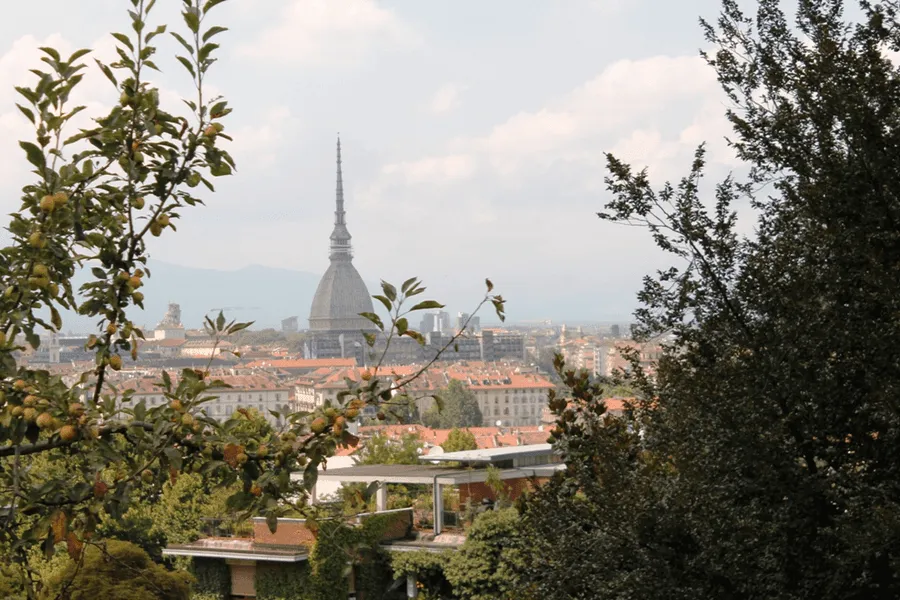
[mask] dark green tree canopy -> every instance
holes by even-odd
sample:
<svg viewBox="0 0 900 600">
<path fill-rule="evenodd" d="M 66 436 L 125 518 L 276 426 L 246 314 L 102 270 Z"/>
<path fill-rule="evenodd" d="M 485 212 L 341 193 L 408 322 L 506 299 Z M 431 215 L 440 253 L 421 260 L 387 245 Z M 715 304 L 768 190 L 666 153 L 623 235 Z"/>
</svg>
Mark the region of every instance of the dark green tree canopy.
<svg viewBox="0 0 900 600">
<path fill-rule="evenodd" d="M 704 151 L 699 149 L 690 173 L 679 182 L 656 189 L 648 176 L 609 155 L 608 187 L 612 196 L 602 217 L 613 222 L 644 226 L 679 265 L 646 279 L 637 316 L 642 338 L 666 335 L 668 350 L 651 380 L 636 365 L 630 384 L 641 392 L 633 411 L 622 422 L 603 415 L 602 386 L 563 368 L 561 372 L 576 401 L 571 407 L 555 399 L 551 403 L 559 418 L 555 434 L 570 469 L 523 505 L 525 535 L 537 555 L 554 557 L 548 569 L 528 569 L 523 580 L 540 589 L 542 598 L 586 598 L 589 590 L 608 598 L 893 598 L 900 595 L 900 412 L 897 407 L 900 303 L 900 73 L 886 53 L 900 49 L 897 3 L 800 0 L 789 3 L 790 18 L 779 0 L 759 0 L 752 15 L 743 13 L 735 0 L 724 0 L 719 21 L 702 24 L 713 50 L 707 57 L 729 98 L 734 150 L 752 169 L 744 184 L 728 178 L 710 189 L 703 185 Z M 758 219 L 752 238 L 737 234 L 734 204 L 749 201 Z"/>
<path fill-rule="evenodd" d="M 450 381 L 446 389 L 439 394 L 443 404 L 441 408 L 437 404 L 423 415 L 423 423 L 427 426 L 435 428 L 445 428 L 483 426 L 483 417 L 475 394 L 461 382 L 455 379 Z"/>
<path fill-rule="evenodd" d="M 469 450 L 473 450 L 478 448 L 477 442 L 474 435 L 467 429 L 453 428 L 449 433 L 446 441 L 441 446 L 445 452 L 451 452 Z"/>
<path fill-rule="evenodd" d="M 420 453 L 424 445 L 415 433 L 404 434 L 400 440 L 394 440 L 382 433 L 376 433 L 368 439 L 354 456 L 357 463 L 362 465 L 381 464 L 418 464 Z"/>
<path fill-rule="evenodd" d="M 110 540 L 86 548 L 81 564 L 70 560 L 63 570 L 50 580 L 43 598 L 65 600 L 85 600 L 99 598 L 111 600 L 189 600 L 192 577 L 184 571 L 171 572 L 153 563 L 145 552 L 135 545 L 123 541 Z"/>
</svg>

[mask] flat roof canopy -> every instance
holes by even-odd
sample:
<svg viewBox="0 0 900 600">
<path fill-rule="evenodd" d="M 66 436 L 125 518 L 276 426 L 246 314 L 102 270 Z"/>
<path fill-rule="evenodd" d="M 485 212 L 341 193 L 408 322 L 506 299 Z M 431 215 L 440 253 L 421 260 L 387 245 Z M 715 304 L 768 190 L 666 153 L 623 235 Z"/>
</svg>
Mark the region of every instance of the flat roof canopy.
<svg viewBox="0 0 900 600">
<path fill-rule="evenodd" d="M 456 485 L 468 483 L 483 482 L 488 478 L 488 469 L 480 467 L 464 468 L 466 467 L 452 468 L 435 465 L 401 465 L 359 465 L 351 467 L 331 469 L 319 473 L 318 480 L 351 483 L 378 483 L 442 485 Z M 561 464 L 552 464 L 518 468 L 499 469 L 500 479 L 507 479 L 529 477 L 548 477 L 565 466 Z"/>
<path fill-rule="evenodd" d="M 206 539 L 188 544 L 173 544 L 163 549 L 162 553 L 166 556 L 185 556 L 201 558 L 210 558 L 267 562 L 287 562 L 291 563 L 306 561 L 308 557 L 308 551 L 304 549 L 267 547 L 254 543 L 250 540 L 241 539 L 227 540 Z"/>
<path fill-rule="evenodd" d="M 438 453 L 420 456 L 420 460 L 424 462 L 440 461 L 445 462 L 492 463 L 526 457 L 539 456 L 549 456 L 554 453 L 552 445 L 548 443 L 517 446 L 512 446 Z"/>
</svg>

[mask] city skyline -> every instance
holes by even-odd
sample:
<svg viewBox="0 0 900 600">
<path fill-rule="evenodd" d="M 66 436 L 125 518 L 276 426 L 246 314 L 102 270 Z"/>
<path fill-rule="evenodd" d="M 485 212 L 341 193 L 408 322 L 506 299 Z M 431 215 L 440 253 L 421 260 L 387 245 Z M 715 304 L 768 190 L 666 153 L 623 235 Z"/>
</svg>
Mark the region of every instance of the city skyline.
<svg viewBox="0 0 900 600">
<path fill-rule="evenodd" d="M 208 207 L 178 222 L 181 235 L 150 245 L 151 257 L 191 268 L 234 270 L 253 265 L 323 274 L 329 262 L 325 247 L 333 210 L 333 139 L 340 130 L 344 141 L 347 206 L 357 254 L 356 266 L 367 283 L 420 276 L 434 297 L 465 312 L 482 296 L 484 276 L 491 277 L 508 300 L 509 319 L 599 320 L 627 318 L 642 276 L 665 263 L 646 236 L 599 221 L 594 215 L 605 202 L 603 151 L 613 151 L 640 167 L 648 165 L 656 181 L 684 174 L 696 143 L 710 143 L 710 184 L 734 165 L 721 140 L 728 130 L 714 74 L 697 55 L 698 17 L 714 18 L 718 7 L 712 0 L 698 0 L 644 14 L 645 2 L 513 3 L 435 3 L 296 0 L 262 12 L 246 1 L 226 4 L 222 14 L 229 48 L 210 83 L 236 106 L 227 130 L 235 137 L 236 176 L 220 181 Z M 78 9 L 61 2 L 48 2 L 50 16 L 40 16 L 34 6 L 17 5 L 0 32 L 0 183 L 6 213 L 15 209 L 16 190 L 28 177 L 16 140 L 28 136 L 28 124 L 15 109 L 12 85 L 27 81 L 27 68 L 38 65 L 37 45 L 55 44 L 69 50 L 86 45 L 108 58 L 113 40 L 105 33 L 119 17 L 84 19 L 116 6 L 111 0 L 90 0 Z M 86 80 L 82 97 L 90 112 L 116 99 L 96 74 Z M 167 98 L 188 88 L 176 65 L 163 62 L 158 82 Z M 457 27 L 462 18 L 473 18 L 474 26 Z M 170 16 L 161 4 L 158 19 Z"/>
</svg>

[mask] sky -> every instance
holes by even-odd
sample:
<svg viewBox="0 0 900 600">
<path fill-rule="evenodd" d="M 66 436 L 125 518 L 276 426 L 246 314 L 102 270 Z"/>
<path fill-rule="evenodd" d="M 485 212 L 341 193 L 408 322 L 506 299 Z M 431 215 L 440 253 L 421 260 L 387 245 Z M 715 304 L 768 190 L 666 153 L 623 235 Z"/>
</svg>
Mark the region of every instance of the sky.
<svg viewBox="0 0 900 600">
<path fill-rule="evenodd" d="M 643 275 L 669 263 L 642 231 L 603 222 L 594 215 L 611 199 L 604 186 L 606 151 L 643 168 L 660 184 L 686 173 L 697 143 L 708 142 L 710 165 L 708 185 L 739 166 L 724 140 L 730 129 L 724 117 L 726 105 L 712 71 L 698 55 L 704 44 L 698 18 L 716 18 L 717 0 L 229 0 L 214 11 L 212 20 L 231 29 L 219 38 L 223 49 L 207 80 L 235 109 L 225 122 L 239 172 L 219 182 L 206 207 L 184 211 L 177 234 L 151 240 L 152 258 L 184 266 L 229 270 L 255 264 L 318 273 L 325 271 L 334 205 L 335 137 L 341 133 L 348 228 L 353 236 L 356 266 L 367 281 L 422 278 L 433 296 L 462 312 L 479 302 L 488 276 L 507 300 L 510 318 L 586 321 L 627 318 Z M 30 174 L 16 140 L 30 137 L 29 124 L 16 110 L 13 86 L 29 81 L 28 68 L 38 66 L 38 46 L 51 45 L 66 51 L 89 46 L 100 57 L 110 57 L 114 42 L 108 32 L 128 29 L 127 0 L 40 0 L 9 3 L 0 22 L 0 209 L 6 214 L 18 208 L 18 191 Z M 158 50 L 163 74 L 155 78 L 164 102 L 178 103 L 179 94 L 190 94 L 189 80 L 172 59 L 175 43 L 165 39 Z M 76 97 L 96 114 L 119 97 L 102 77 L 91 72 Z M 175 0 L 159 0 L 152 22 L 180 25 Z"/>
</svg>

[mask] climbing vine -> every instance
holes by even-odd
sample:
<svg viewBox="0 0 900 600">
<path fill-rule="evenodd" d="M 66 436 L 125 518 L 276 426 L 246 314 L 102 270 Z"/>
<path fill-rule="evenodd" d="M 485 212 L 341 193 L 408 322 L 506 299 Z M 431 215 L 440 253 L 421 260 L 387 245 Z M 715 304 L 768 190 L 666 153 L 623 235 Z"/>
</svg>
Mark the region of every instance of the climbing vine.
<svg viewBox="0 0 900 600">
<path fill-rule="evenodd" d="M 309 590 L 310 578 L 310 565 L 306 562 L 291 564 L 259 564 L 256 573 L 256 586 L 257 600 L 310 600 Z"/>
<path fill-rule="evenodd" d="M 370 515 L 359 525 L 350 525 L 338 520 L 323 521 L 317 524 L 316 542 L 313 546 L 307 562 L 296 565 L 261 566 L 257 569 L 256 582 L 257 600 L 345 600 L 348 596 L 352 569 L 357 596 L 366 600 L 389 600 L 403 598 L 402 591 L 391 591 L 390 558 L 378 543 L 400 515 Z"/>
<path fill-rule="evenodd" d="M 419 591 L 419 597 L 424 600 L 441 600 L 453 597 L 452 587 L 447 580 L 444 571 L 444 565 L 448 563 L 451 551 L 431 552 L 424 550 L 419 551 L 394 553 L 391 557 L 391 565 L 394 577 L 398 579 L 405 580 L 410 574 L 416 578 Z"/>
<path fill-rule="evenodd" d="M 231 592 L 231 584 L 230 569 L 224 561 L 212 559 L 194 558 L 191 569 L 196 581 L 193 589 L 192 600 L 229 600 Z"/>
</svg>

